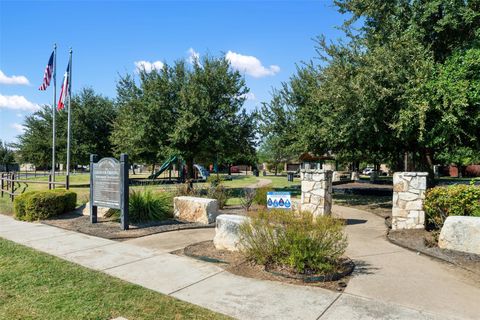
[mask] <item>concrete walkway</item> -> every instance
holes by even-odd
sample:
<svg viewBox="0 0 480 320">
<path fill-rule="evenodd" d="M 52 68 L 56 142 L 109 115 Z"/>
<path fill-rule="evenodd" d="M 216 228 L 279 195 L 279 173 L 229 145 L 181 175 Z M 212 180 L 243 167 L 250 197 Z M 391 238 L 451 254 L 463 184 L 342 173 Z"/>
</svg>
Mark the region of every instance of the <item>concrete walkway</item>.
<svg viewBox="0 0 480 320">
<path fill-rule="evenodd" d="M 20 222 L 0 214 L 0 237 L 14 241 L 84 266 L 186 301 L 241 319 L 477 319 L 480 312 L 480 285 L 475 287 L 465 280 L 466 275 L 451 267 L 392 245 L 384 237 L 385 230 L 382 219 L 362 211 L 341 207 L 333 207 L 337 215 L 350 219 L 347 228 L 350 243 L 347 254 L 359 265 L 344 294 L 316 288 L 291 285 L 234 276 L 215 265 L 167 253 L 192 243 L 213 238 L 213 230 L 207 229 L 180 231 L 158 234 L 124 242 L 117 242 L 64 230 L 42 224 Z"/>
<path fill-rule="evenodd" d="M 246 188 L 252 188 L 250 189 L 261 188 L 267 186 L 272 183 L 272 180 L 264 178 L 258 178 L 258 181 L 255 183 L 247 186 Z"/>
</svg>

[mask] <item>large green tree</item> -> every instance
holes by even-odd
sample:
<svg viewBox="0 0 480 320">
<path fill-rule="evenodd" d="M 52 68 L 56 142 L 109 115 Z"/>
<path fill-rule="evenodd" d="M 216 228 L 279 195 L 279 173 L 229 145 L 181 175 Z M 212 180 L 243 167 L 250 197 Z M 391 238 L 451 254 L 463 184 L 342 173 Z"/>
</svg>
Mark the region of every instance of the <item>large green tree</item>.
<svg viewBox="0 0 480 320">
<path fill-rule="evenodd" d="M 159 70 L 140 70 L 138 84 L 132 76 L 128 75 L 122 78 L 117 87 L 118 95 L 119 115 L 114 125 L 114 130 L 111 139 L 117 152 L 129 152 L 134 160 L 155 164 L 173 154 L 179 155 L 186 161 L 189 177 L 193 176 L 193 162 L 216 162 L 228 164 L 241 158 L 250 161 L 254 158 L 255 116 L 245 112 L 243 106 L 249 89 L 245 86 L 245 81 L 238 71 L 233 71 L 226 59 L 207 56 L 196 60 L 190 65 L 183 60 L 178 60 L 171 65 L 166 64 Z"/>
<path fill-rule="evenodd" d="M 414 1 L 338 0 L 336 4 L 341 12 L 346 13 L 351 17 L 342 26 L 346 36 L 346 41 L 327 44 L 323 39 L 319 38 L 317 52 L 321 62 L 303 65 L 291 79 L 283 85 L 282 92 L 286 97 L 282 103 L 294 111 L 295 125 L 293 130 L 298 138 L 295 147 L 321 154 L 332 152 L 338 159 L 350 161 L 387 162 L 396 170 L 402 167 L 404 154 L 414 161 L 415 170 L 431 170 L 433 163 L 464 163 L 478 159 L 479 123 L 480 108 L 477 99 L 480 80 L 478 76 L 480 27 L 480 1 L 418 0 Z"/>
<path fill-rule="evenodd" d="M 76 165 L 85 165 L 89 163 L 89 155 L 93 153 L 103 157 L 112 156 L 112 147 L 109 138 L 113 123 L 116 116 L 116 108 L 111 100 L 96 93 L 90 87 L 82 90 L 77 94 L 73 95 L 71 103 L 71 131 L 72 135 L 71 146 L 71 164 Z M 31 115 L 26 117 L 24 122 L 25 132 L 18 137 L 17 149 L 18 148 L 21 162 L 32 163 L 38 167 L 46 168 L 51 166 L 52 146 L 52 137 L 53 119 L 51 106 L 45 105 Z M 67 125 L 67 109 L 56 112 L 56 151 L 57 163 L 66 163 Z"/>
<path fill-rule="evenodd" d="M 4 141 L 0 140 L 0 165 L 4 168 L 2 169 L 8 172 L 11 169 L 10 166 L 15 163 L 15 154 L 13 150 L 9 145 L 9 144 Z"/>
</svg>

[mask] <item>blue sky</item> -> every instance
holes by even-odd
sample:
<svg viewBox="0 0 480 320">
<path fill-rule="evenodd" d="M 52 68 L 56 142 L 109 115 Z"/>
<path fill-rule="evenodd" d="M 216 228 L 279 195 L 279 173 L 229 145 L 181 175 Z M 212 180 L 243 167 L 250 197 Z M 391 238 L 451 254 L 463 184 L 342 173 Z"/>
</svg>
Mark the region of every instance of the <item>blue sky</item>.
<svg viewBox="0 0 480 320">
<path fill-rule="evenodd" d="M 270 99 L 271 89 L 278 86 L 295 72 L 295 64 L 311 59 L 315 54 L 313 38 L 323 33 L 328 39 L 338 39 L 343 35 L 336 27 L 341 25 L 345 17 L 338 13 L 330 1 L 106 1 L 102 2 L 90 1 L 34 1 L 0 1 L 0 139 L 12 142 L 21 131 L 24 118 L 40 105 L 52 103 L 52 86 L 43 92 L 37 90 L 43 79 L 43 73 L 54 43 L 58 44 L 57 71 L 57 97 L 67 63 L 69 47 L 73 48 L 72 89 L 74 93 L 83 87 L 91 87 L 99 93 L 115 99 L 115 87 L 119 74 L 134 73 L 137 63 L 148 68 L 161 67 L 162 62 L 171 62 L 177 59 L 187 59 L 196 54 L 226 55 L 234 67 L 242 72 L 251 91 L 250 99 L 246 104 L 246 108 L 251 109 Z"/>
</svg>

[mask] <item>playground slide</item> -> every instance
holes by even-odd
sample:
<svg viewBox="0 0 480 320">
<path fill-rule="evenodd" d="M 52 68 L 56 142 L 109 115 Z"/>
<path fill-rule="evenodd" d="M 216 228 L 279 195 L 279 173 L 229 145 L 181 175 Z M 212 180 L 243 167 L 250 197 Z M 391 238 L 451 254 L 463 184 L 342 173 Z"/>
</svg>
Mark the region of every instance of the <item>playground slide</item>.
<svg viewBox="0 0 480 320">
<path fill-rule="evenodd" d="M 165 162 L 164 162 L 158 171 L 148 177 L 148 179 L 155 179 L 166 170 L 177 160 L 177 156 L 175 155 L 171 157 Z"/>
<path fill-rule="evenodd" d="M 204 180 L 206 180 L 210 174 L 208 170 L 202 166 L 198 164 L 194 164 L 194 167 L 198 170 L 200 178 Z"/>
</svg>

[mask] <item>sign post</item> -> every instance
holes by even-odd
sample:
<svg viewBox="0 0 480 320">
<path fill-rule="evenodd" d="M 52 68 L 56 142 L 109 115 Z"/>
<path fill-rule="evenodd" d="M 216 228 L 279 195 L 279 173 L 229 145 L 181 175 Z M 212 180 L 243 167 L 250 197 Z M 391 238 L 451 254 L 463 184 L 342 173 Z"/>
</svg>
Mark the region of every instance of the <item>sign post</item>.
<svg viewBox="0 0 480 320">
<path fill-rule="evenodd" d="M 268 192 L 267 195 L 267 208 L 270 209 L 292 209 L 291 199 L 291 195 L 290 192 Z"/>
<path fill-rule="evenodd" d="M 121 211 L 121 225 L 123 230 L 129 230 L 128 207 L 129 182 L 128 180 L 128 156 L 122 153 L 119 160 L 112 158 L 103 158 L 97 162 L 98 157 L 92 154 L 90 157 L 90 215 L 91 223 L 97 223 L 97 206 L 118 209 Z"/>
</svg>

